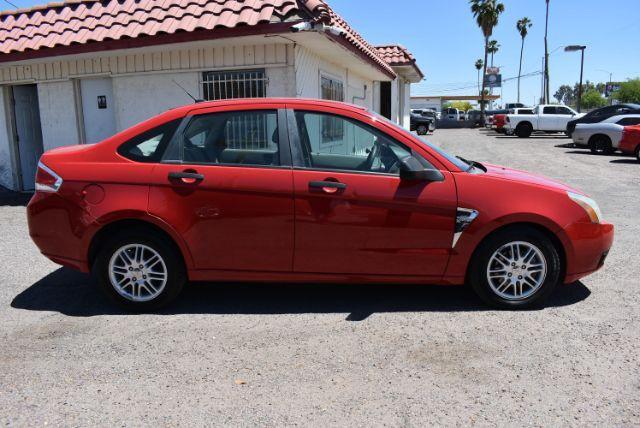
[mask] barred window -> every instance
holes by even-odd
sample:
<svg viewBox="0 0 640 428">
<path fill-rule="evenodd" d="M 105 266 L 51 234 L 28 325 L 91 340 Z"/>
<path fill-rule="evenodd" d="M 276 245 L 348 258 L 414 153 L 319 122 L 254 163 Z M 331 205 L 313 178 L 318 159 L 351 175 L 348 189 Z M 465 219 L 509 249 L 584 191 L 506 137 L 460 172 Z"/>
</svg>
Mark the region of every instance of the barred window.
<svg viewBox="0 0 640 428">
<path fill-rule="evenodd" d="M 321 129 L 322 129 L 321 142 L 325 145 L 329 145 L 342 140 L 344 136 L 344 126 L 343 122 L 331 116 L 324 116 L 322 120 L 323 121 Z M 344 85 L 341 81 L 325 76 L 321 76 L 321 99 L 344 102 Z"/>
<path fill-rule="evenodd" d="M 264 69 L 253 70 L 221 71 L 213 71 L 203 72 L 202 78 L 203 90 L 203 98 L 208 101 L 237 98 L 262 98 L 266 97 L 266 87 L 269 82 Z"/>
</svg>

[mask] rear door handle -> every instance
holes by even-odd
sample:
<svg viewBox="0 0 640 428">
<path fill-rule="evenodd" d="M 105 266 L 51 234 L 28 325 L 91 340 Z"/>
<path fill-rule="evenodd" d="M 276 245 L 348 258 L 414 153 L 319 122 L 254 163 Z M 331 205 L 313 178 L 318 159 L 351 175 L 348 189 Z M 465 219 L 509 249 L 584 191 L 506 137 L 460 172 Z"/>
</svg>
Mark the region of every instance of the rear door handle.
<svg viewBox="0 0 640 428">
<path fill-rule="evenodd" d="M 328 194 L 334 194 L 344 190 L 347 188 L 347 185 L 343 183 L 332 181 L 311 181 L 308 186 L 312 189 L 318 189 Z"/>
<path fill-rule="evenodd" d="M 193 184 L 204 180 L 205 176 L 196 172 L 191 172 L 185 171 L 183 172 L 170 172 L 167 177 L 171 180 L 178 180 L 186 184 Z"/>
</svg>

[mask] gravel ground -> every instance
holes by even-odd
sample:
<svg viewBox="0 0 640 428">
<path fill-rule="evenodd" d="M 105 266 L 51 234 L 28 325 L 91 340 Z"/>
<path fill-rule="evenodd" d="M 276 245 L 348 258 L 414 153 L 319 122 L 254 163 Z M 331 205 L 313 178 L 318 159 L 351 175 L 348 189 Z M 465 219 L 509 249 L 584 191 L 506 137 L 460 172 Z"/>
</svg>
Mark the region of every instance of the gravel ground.
<svg viewBox="0 0 640 428">
<path fill-rule="evenodd" d="M 485 309 L 467 289 L 454 287 L 358 286 L 197 285 L 189 287 L 179 302 L 168 311 L 154 315 L 125 315 L 106 302 L 87 276 L 57 266 L 43 258 L 28 238 L 23 200 L 0 194 L 0 326 L 0 423 L 11 425 L 234 425 L 390 426 L 461 425 L 640 425 L 639 294 L 640 265 L 636 263 L 640 237 L 640 166 L 629 158 L 596 156 L 562 146 L 570 141 L 561 137 L 521 139 L 495 136 L 484 130 L 438 130 L 429 140 L 467 158 L 535 171 L 584 189 L 600 202 L 606 217 L 617 226 L 616 242 L 604 269 L 578 283 L 559 289 L 545 309 L 526 312 L 504 312 Z"/>
</svg>

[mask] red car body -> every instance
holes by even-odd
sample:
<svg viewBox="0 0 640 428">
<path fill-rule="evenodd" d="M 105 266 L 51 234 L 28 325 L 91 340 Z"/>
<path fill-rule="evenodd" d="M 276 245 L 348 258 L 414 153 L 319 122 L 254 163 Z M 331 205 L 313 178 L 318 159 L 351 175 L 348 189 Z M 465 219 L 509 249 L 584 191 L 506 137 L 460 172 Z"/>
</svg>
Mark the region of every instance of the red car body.
<svg viewBox="0 0 640 428">
<path fill-rule="evenodd" d="M 496 114 L 495 116 L 494 114 L 493 125 L 498 133 L 502 133 L 505 131 L 504 128 L 506 121 L 506 114 Z"/>
<path fill-rule="evenodd" d="M 622 137 L 619 143 L 618 149 L 625 154 L 634 155 L 640 160 L 640 126 L 636 125 L 637 126 L 626 126 L 623 131 Z"/>
<path fill-rule="evenodd" d="M 54 149 L 42 155 L 41 164 L 64 181 L 56 192 L 37 191 L 27 207 L 30 235 L 43 254 L 55 262 L 85 272 L 90 272 L 98 245 L 118 228 L 146 224 L 162 231 L 179 248 L 189 280 L 294 281 L 464 284 L 475 249 L 489 236 L 507 225 L 528 224 L 549 235 L 558 248 L 563 264 L 563 282 L 570 283 L 600 268 L 613 240 L 613 225 L 603 222 L 592 222 L 583 208 L 567 197 L 567 191 L 581 193 L 554 181 L 517 170 L 487 164 L 479 173 L 465 172 L 448 157 L 415 136 L 361 108 L 329 101 L 294 99 L 244 99 L 195 104 L 174 109 L 124 131 L 100 143 Z M 396 140 L 427 160 L 442 174 L 443 180 L 422 185 L 404 182 L 398 175 L 361 173 L 285 166 L 266 168 L 240 165 L 230 166 L 177 163 L 139 163 L 117 153 L 122 144 L 140 134 L 172 121 L 213 112 L 277 109 L 280 119 L 297 110 L 327 113 L 355 120 Z M 457 208 L 477 209 L 479 216 L 454 243 Z M 346 186 L 341 192 L 329 187 L 313 192 L 309 184 L 316 181 L 342 183 Z M 202 181 L 167 179 L 172 172 L 198 173 L 203 177 Z M 41 167 L 37 181 L 45 183 L 53 179 Z"/>
</svg>

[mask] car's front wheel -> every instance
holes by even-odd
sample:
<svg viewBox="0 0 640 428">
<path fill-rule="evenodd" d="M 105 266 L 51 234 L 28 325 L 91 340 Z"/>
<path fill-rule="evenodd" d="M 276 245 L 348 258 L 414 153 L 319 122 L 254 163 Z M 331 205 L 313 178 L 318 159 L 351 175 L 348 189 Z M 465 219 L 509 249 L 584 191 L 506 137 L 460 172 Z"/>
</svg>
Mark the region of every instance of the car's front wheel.
<svg viewBox="0 0 640 428">
<path fill-rule="evenodd" d="M 476 293 L 486 302 L 495 307 L 510 309 L 525 309 L 541 305 L 561 280 L 562 266 L 558 250 L 547 236 L 534 228 L 526 227 L 516 227 L 499 232 L 485 240 L 478 249 L 470 266 L 469 280 Z"/>
<path fill-rule="evenodd" d="M 94 264 L 94 273 L 101 287 L 109 297 L 128 309 L 136 311 L 147 311 L 157 309 L 173 301 L 181 291 L 186 281 L 185 271 L 179 254 L 167 240 L 154 234 L 142 234 L 123 232 L 110 239 L 101 249 Z"/>
<path fill-rule="evenodd" d="M 428 132 L 428 127 L 424 125 L 419 125 L 417 128 L 417 134 L 420 135 L 426 135 Z"/>
<path fill-rule="evenodd" d="M 640 161 L 640 144 L 636 149 L 636 150 L 635 154 L 638 161 L 639 163 Z"/>
</svg>

